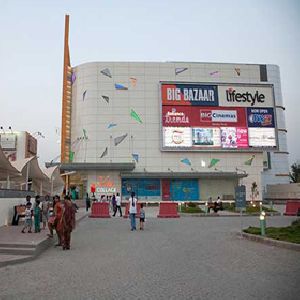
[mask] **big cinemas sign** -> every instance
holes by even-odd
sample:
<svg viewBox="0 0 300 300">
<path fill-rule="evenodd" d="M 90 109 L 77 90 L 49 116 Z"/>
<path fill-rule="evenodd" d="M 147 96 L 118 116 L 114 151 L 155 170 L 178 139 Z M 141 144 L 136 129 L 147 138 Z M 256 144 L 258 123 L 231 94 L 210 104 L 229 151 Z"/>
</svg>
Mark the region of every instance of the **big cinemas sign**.
<svg viewBox="0 0 300 300">
<path fill-rule="evenodd" d="M 218 106 L 218 98 L 217 85 L 188 84 L 175 83 L 175 84 L 161 84 L 162 105 L 175 105 L 208 106 Z"/>
<path fill-rule="evenodd" d="M 218 88 L 219 100 L 220 106 L 243 107 L 272 107 L 274 106 L 272 86 L 250 86 L 228 85 L 219 85 Z"/>
</svg>

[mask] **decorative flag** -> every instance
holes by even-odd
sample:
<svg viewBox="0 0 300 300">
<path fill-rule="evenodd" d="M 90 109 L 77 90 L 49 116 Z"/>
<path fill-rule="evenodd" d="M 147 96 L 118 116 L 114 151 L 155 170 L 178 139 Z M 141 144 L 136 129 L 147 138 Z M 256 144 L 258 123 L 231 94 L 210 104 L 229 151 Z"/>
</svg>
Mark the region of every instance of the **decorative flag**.
<svg viewBox="0 0 300 300">
<path fill-rule="evenodd" d="M 213 71 L 215 72 L 211 72 L 209 73 L 211 77 L 219 77 L 220 74 L 219 71 Z"/>
<path fill-rule="evenodd" d="M 240 76 L 241 72 L 240 68 L 235 68 L 235 70 L 238 76 Z"/>
<path fill-rule="evenodd" d="M 102 158 L 108 154 L 108 148 L 107 146 L 101 155 L 100 158 Z"/>
<path fill-rule="evenodd" d="M 207 167 L 210 168 L 216 165 L 220 160 L 221 159 L 217 159 L 213 158 L 214 159 L 211 159 L 210 165 Z"/>
<path fill-rule="evenodd" d="M 118 125 L 114 123 L 110 123 L 107 128 L 108 129 L 109 129 L 116 126 Z"/>
<path fill-rule="evenodd" d="M 142 121 L 138 114 L 132 109 L 131 110 L 130 116 L 134 119 L 140 123 L 142 123 Z"/>
<path fill-rule="evenodd" d="M 86 96 L 87 91 L 86 89 L 83 93 L 83 102 L 85 100 L 85 96 Z"/>
<path fill-rule="evenodd" d="M 75 152 L 71 151 L 69 153 L 69 161 L 72 162 L 73 162 Z"/>
<path fill-rule="evenodd" d="M 205 167 L 206 165 L 205 161 L 203 160 L 201 160 L 201 167 Z"/>
<path fill-rule="evenodd" d="M 116 146 L 122 142 L 127 136 L 128 134 L 127 133 L 123 135 L 118 137 L 114 138 L 114 145 Z"/>
<path fill-rule="evenodd" d="M 128 88 L 121 84 L 117 84 L 116 82 L 115 87 L 115 89 L 118 90 L 128 90 Z"/>
<path fill-rule="evenodd" d="M 100 96 L 108 103 L 109 103 L 109 97 L 104 95 Z"/>
<path fill-rule="evenodd" d="M 189 159 L 187 158 L 185 158 L 181 160 L 181 162 L 189 166 L 191 166 L 191 163 Z"/>
<path fill-rule="evenodd" d="M 244 163 L 246 165 L 251 166 L 252 162 L 255 157 L 255 155 L 252 155 L 251 157 L 247 159 Z"/>
<path fill-rule="evenodd" d="M 175 76 L 189 69 L 187 68 L 175 68 Z"/>
<path fill-rule="evenodd" d="M 99 72 L 105 76 L 110 77 L 108 78 L 112 78 L 112 76 L 110 70 L 107 68 L 104 69 Z"/>
<path fill-rule="evenodd" d="M 72 72 L 71 79 L 71 83 L 73 84 L 76 80 L 76 76 L 75 72 Z"/>
<path fill-rule="evenodd" d="M 83 131 L 84 139 L 87 140 L 88 139 L 86 130 L 84 128 Z"/>
<path fill-rule="evenodd" d="M 138 80 L 134 77 L 130 77 L 130 82 L 133 87 L 136 87 L 137 81 Z"/>
<path fill-rule="evenodd" d="M 133 152 L 132 157 L 138 164 L 139 160 L 139 155 L 138 154 L 134 154 Z"/>
</svg>

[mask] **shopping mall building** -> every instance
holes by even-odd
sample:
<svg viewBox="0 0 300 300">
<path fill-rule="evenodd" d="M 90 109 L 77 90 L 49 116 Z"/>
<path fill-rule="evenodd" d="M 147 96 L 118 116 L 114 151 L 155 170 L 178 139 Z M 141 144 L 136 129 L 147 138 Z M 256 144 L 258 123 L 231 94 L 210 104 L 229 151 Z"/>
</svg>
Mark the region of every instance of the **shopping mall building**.
<svg viewBox="0 0 300 300">
<path fill-rule="evenodd" d="M 163 200 L 188 201 L 205 200 L 219 196 L 223 199 L 233 199 L 236 185 L 242 184 L 246 185 L 247 197 L 249 201 L 254 193 L 256 200 L 262 199 L 266 184 L 289 183 L 289 171 L 285 120 L 279 69 L 277 65 L 227 63 L 183 62 L 92 62 L 74 66 L 70 65 L 68 41 L 68 24 L 69 20 L 67 15 L 66 19 L 62 127 L 61 169 L 73 175 L 67 176 L 67 184 L 79 187 L 83 193 L 95 189 L 96 197 L 121 192 L 124 199 L 129 196 L 131 191 L 135 191 L 140 199 L 151 201 Z"/>
</svg>

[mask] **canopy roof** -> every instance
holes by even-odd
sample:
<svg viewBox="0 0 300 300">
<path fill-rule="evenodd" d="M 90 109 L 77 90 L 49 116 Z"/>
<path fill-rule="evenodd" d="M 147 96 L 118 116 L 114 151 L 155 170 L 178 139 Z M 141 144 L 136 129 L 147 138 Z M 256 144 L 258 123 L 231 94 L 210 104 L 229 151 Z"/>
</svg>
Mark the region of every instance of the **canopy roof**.
<svg viewBox="0 0 300 300">
<path fill-rule="evenodd" d="M 6 157 L 1 147 L 0 148 L 0 180 L 6 179 L 8 175 L 11 176 L 19 176 L 21 175 L 19 171 L 14 167 Z"/>
</svg>

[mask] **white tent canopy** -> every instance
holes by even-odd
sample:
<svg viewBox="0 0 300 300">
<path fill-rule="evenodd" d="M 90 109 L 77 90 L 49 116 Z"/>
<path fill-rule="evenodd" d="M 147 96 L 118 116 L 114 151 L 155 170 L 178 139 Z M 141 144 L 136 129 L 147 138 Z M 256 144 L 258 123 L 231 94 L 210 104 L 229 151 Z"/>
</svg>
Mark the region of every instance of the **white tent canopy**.
<svg viewBox="0 0 300 300">
<path fill-rule="evenodd" d="M 43 170 L 49 179 L 50 185 L 50 189 L 48 189 L 47 193 L 49 193 L 52 195 L 61 193 L 64 187 L 64 182 L 60 174 L 60 170 L 59 166 L 52 166 L 54 167 L 50 167 Z"/>
</svg>

